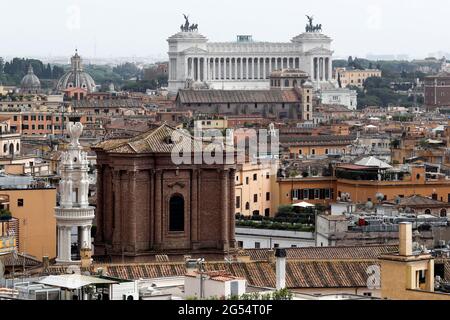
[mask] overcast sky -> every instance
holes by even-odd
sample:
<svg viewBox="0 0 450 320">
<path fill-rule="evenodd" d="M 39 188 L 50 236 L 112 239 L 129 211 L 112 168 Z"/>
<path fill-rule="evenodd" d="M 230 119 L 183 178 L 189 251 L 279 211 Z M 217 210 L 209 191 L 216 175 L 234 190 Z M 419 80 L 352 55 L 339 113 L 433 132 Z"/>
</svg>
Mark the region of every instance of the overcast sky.
<svg viewBox="0 0 450 320">
<path fill-rule="evenodd" d="M 314 15 L 316 22 L 323 25 L 324 33 L 332 37 L 335 55 L 344 56 L 350 55 L 364 57 L 368 54 L 406 54 L 412 57 L 423 57 L 438 51 L 450 52 L 450 2 L 441 0 L 243 0 L 120 0 L 0 0 L 1 15 L 0 24 L 1 35 L 0 56 L 70 56 L 77 46 L 80 54 L 89 57 L 157 56 L 166 57 L 167 48 L 166 38 L 178 31 L 184 20 L 181 13 L 189 14 L 191 22 L 199 24 L 199 31 L 211 41 L 234 41 L 237 34 L 252 34 L 255 40 L 270 41 L 287 41 L 303 31 L 307 22 L 304 14 Z"/>
</svg>

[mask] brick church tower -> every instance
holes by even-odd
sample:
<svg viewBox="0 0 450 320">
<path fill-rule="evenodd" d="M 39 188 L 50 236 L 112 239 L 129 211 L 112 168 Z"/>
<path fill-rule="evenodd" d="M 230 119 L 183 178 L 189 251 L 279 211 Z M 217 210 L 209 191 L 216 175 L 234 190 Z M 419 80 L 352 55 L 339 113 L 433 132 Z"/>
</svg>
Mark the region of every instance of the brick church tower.
<svg viewBox="0 0 450 320">
<path fill-rule="evenodd" d="M 235 222 L 234 209 L 236 164 L 226 164 L 174 164 L 171 153 L 175 145 L 172 140 L 172 133 L 177 130 L 165 124 L 153 130 L 130 139 L 109 140 L 96 145 L 93 149 L 97 154 L 97 230 L 95 242 L 95 256 L 106 256 L 116 260 L 125 259 L 129 261 L 150 261 L 157 254 L 175 255 L 181 257 L 186 254 L 196 257 L 225 255 L 235 248 Z M 208 146 L 189 135 L 182 143 L 191 144 L 192 150 L 205 150 Z M 227 152 L 231 152 L 234 159 L 234 150 L 226 146 Z"/>
</svg>

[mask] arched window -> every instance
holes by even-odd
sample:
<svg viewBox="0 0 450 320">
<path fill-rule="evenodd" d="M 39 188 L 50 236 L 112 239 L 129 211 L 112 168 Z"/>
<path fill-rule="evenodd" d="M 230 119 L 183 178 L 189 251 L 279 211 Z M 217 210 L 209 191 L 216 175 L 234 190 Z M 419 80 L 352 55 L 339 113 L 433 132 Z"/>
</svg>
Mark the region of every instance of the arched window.
<svg viewBox="0 0 450 320">
<path fill-rule="evenodd" d="M 286 79 L 284 85 L 285 87 L 289 87 L 289 81 L 290 80 Z"/>
<path fill-rule="evenodd" d="M 18 152 L 20 148 L 20 146 L 18 142 L 16 145 L 16 151 Z"/>
<path fill-rule="evenodd" d="M 3 149 L 4 151 L 5 154 L 8 150 L 7 144 L 5 144 Z"/>
<path fill-rule="evenodd" d="M 250 209 L 250 205 L 249 202 L 246 202 L 245 209 L 248 210 Z"/>
<path fill-rule="evenodd" d="M 430 209 L 426 209 L 425 212 L 426 215 L 431 215 L 431 210 Z"/>
<path fill-rule="evenodd" d="M 446 209 L 442 209 L 440 212 L 440 216 L 443 217 L 447 217 L 447 210 Z"/>
<path fill-rule="evenodd" d="M 12 155 L 14 154 L 14 145 L 11 143 L 9 147 L 9 154 Z"/>
<path fill-rule="evenodd" d="M 169 205 L 169 231 L 174 232 L 180 232 L 184 231 L 184 198 L 180 195 L 173 195 L 170 200 Z"/>
</svg>

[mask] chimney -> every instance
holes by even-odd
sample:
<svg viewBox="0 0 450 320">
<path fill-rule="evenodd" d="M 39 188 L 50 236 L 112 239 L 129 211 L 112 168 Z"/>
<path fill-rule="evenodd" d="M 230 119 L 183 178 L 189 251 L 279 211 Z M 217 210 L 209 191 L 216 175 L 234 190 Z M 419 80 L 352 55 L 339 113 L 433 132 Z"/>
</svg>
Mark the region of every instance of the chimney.
<svg viewBox="0 0 450 320">
<path fill-rule="evenodd" d="M 284 249 L 276 249 L 275 255 L 276 259 L 276 289 L 278 290 L 286 288 L 286 282 L 285 278 L 286 272 L 286 250 Z"/>
<path fill-rule="evenodd" d="M 43 272 L 47 272 L 49 267 L 49 257 L 47 256 L 43 256 L 43 262 L 42 260 L 43 266 Z"/>
<path fill-rule="evenodd" d="M 412 256 L 412 224 L 408 222 L 401 222 L 403 223 L 399 223 L 399 252 L 400 256 Z"/>
</svg>

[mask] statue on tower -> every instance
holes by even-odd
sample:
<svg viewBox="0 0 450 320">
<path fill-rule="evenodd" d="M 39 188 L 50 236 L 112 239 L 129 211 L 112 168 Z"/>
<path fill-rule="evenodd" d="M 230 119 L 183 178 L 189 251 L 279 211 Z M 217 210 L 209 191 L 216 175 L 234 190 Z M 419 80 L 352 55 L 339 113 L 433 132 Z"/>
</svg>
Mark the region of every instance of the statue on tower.
<svg viewBox="0 0 450 320">
<path fill-rule="evenodd" d="M 185 18 L 185 22 L 184 27 L 183 26 L 184 31 L 188 31 L 190 26 L 189 17 L 188 15 L 183 14 L 184 18 Z"/>
<path fill-rule="evenodd" d="M 321 32 L 322 30 L 322 24 L 313 25 L 314 16 L 312 16 L 306 15 L 307 19 L 308 19 L 308 23 L 305 28 L 306 32 Z"/>
<path fill-rule="evenodd" d="M 184 25 L 181 25 L 180 30 L 181 28 L 181 32 L 189 32 L 198 31 L 198 24 L 191 24 L 189 20 L 189 16 L 185 14 L 183 14 L 185 21 Z"/>
</svg>

